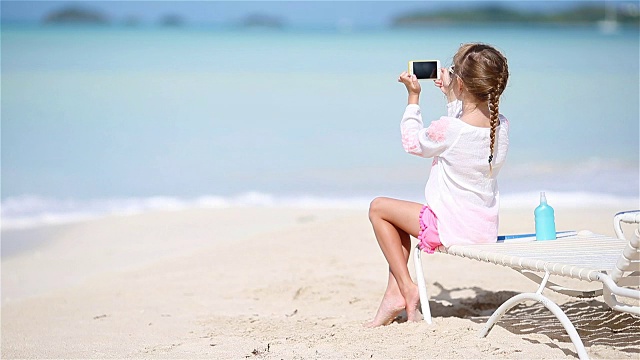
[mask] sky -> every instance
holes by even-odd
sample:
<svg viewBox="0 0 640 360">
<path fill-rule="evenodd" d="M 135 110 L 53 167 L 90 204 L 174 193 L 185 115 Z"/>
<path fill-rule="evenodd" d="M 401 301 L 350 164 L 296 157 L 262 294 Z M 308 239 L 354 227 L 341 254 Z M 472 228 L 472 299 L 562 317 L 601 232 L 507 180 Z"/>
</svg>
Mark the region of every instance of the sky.
<svg viewBox="0 0 640 360">
<path fill-rule="evenodd" d="M 114 23 L 122 22 L 129 18 L 136 18 L 142 23 L 156 23 L 163 17 L 170 14 L 178 15 L 191 24 L 233 24 L 252 14 L 262 14 L 279 18 L 289 25 L 330 25 L 344 21 L 348 21 L 355 25 L 368 26 L 383 26 L 389 23 L 393 17 L 418 10 L 423 10 L 475 6 L 500 3 L 514 8 L 538 11 L 549 11 L 568 8 L 577 5 L 579 1 L 394 1 L 34 1 L 20 0 L 8 1 L 2 0 L 0 18 L 5 22 L 39 22 L 50 12 L 72 5 L 78 6 L 103 13 Z M 605 4 L 603 0 L 589 2 Z"/>
</svg>

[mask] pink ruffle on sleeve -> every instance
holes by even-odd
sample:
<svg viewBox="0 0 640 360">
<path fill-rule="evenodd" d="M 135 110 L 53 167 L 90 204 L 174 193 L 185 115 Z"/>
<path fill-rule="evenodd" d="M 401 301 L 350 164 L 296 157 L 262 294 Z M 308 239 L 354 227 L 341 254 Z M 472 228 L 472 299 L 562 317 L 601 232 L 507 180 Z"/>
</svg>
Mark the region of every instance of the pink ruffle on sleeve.
<svg viewBox="0 0 640 360">
<path fill-rule="evenodd" d="M 443 118 L 432 122 L 426 131 L 428 136 L 432 141 L 437 142 L 441 142 L 445 140 L 446 134 L 447 129 L 449 125 L 449 119 Z"/>
<path fill-rule="evenodd" d="M 421 149 L 418 135 L 419 129 L 403 129 L 402 134 L 402 143 L 404 150 L 408 153 L 414 154 L 418 155 L 421 154 Z"/>
</svg>

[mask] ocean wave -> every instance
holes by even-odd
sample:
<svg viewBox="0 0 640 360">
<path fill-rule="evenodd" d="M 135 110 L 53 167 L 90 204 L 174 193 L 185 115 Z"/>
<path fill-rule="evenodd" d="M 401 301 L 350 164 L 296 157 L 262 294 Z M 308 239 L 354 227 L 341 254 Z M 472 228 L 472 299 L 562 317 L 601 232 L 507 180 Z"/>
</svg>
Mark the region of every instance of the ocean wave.
<svg viewBox="0 0 640 360">
<path fill-rule="evenodd" d="M 193 198 L 185 198 L 162 196 L 158 196 L 143 198 L 124 198 L 83 200 L 46 198 L 32 195 L 7 198 L 1 204 L 1 226 L 3 230 L 37 227 L 37 226 L 69 223 L 116 215 L 124 216 L 156 211 L 175 211 L 191 209 L 219 209 L 235 207 L 275 207 L 312 208 L 367 208 L 370 198 L 330 198 L 306 195 L 300 196 L 276 196 L 272 194 L 257 192 L 247 192 L 234 196 L 204 196 Z"/>
<path fill-rule="evenodd" d="M 352 197 L 326 197 L 313 195 L 280 196 L 272 194 L 252 191 L 232 196 L 214 196 L 210 195 L 193 198 L 185 198 L 162 196 L 135 198 L 94 199 L 90 200 L 58 199 L 35 196 L 24 196 L 8 198 L 1 203 L 2 230 L 31 228 L 40 226 L 70 223 L 110 216 L 125 216 L 157 211 L 177 211 L 191 209 L 220 209 L 236 207 L 249 207 L 321 209 L 360 209 L 365 211 L 373 197 L 368 196 Z M 577 208 L 593 206 L 602 206 L 618 208 L 622 211 L 640 207 L 638 197 L 627 197 L 607 194 L 580 192 L 546 192 L 550 205 L 566 208 Z M 505 209 L 516 208 L 536 208 L 540 194 L 536 192 L 522 192 L 501 196 L 501 207 Z M 420 199 L 407 199 L 420 202 Z"/>
</svg>

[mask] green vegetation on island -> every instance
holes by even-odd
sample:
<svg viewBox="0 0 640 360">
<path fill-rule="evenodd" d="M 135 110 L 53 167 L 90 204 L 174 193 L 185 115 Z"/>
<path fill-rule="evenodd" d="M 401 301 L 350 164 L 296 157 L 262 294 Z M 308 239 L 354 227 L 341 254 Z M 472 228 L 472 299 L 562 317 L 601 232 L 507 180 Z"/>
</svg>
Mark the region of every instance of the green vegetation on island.
<svg viewBox="0 0 640 360">
<path fill-rule="evenodd" d="M 101 25 L 108 24 L 109 20 L 106 16 L 99 12 L 76 6 L 72 6 L 56 10 L 46 15 L 43 20 L 43 23 L 48 24 L 92 24 Z"/>
<path fill-rule="evenodd" d="M 591 24 L 597 23 L 602 26 L 615 26 L 622 25 L 640 27 L 639 3 L 579 2 L 570 9 L 542 12 L 515 9 L 506 2 L 480 3 L 467 2 L 468 6 L 464 8 L 459 6 L 437 10 L 417 10 L 396 16 L 391 19 L 391 27 L 413 27 L 448 24 L 472 24 L 495 23 L 570 25 Z M 76 5 L 70 5 L 46 14 L 41 22 L 48 24 L 106 25 L 111 23 L 110 18 L 99 11 Z M 284 28 L 287 24 L 281 17 L 259 13 L 247 14 L 235 24 L 247 28 Z M 187 25 L 187 21 L 182 17 L 176 14 L 166 14 L 159 19 L 159 25 L 174 27 Z M 130 16 L 119 22 L 126 26 L 140 26 L 141 20 L 135 16 Z"/>
<path fill-rule="evenodd" d="M 514 9 L 499 3 L 494 3 L 484 6 L 476 6 L 470 5 L 468 9 L 449 9 L 434 11 L 417 11 L 395 17 L 392 21 L 392 27 L 402 27 L 465 23 L 469 24 L 490 23 L 563 24 L 569 25 L 576 24 L 587 24 L 596 23 L 604 20 L 613 21 L 623 24 L 640 26 L 640 19 L 637 6 L 633 4 L 608 8 L 603 4 L 580 4 L 573 8 L 556 12 L 540 12 L 522 11 Z"/>
<path fill-rule="evenodd" d="M 278 17 L 273 16 L 265 14 L 258 13 L 254 13 L 247 16 L 242 20 L 240 21 L 239 25 L 243 27 L 254 28 L 256 27 L 261 28 L 271 28 L 276 29 L 283 28 L 285 24 L 283 20 Z"/>
<path fill-rule="evenodd" d="M 74 5 L 64 7 L 46 14 L 42 20 L 43 24 L 88 25 L 108 25 L 112 23 L 107 16 L 101 12 L 84 7 Z M 237 22 L 237 26 L 248 28 L 268 28 L 279 29 L 285 27 L 285 21 L 280 17 L 259 13 L 254 13 L 246 16 Z M 180 15 L 173 13 L 162 15 L 158 22 L 159 25 L 165 27 L 179 27 L 187 25 L 187 21 Z M 119 22 L 123 26 L 137 26 L 141 24 L 141 20 L 135 16 L 130 16 Z"/>
<path fill-rule="evenodd" d="M 164 15 L 160 20 L 160 22 L 159 22 L 161 26 L 170 27 L 177 27 L 182 26 L 185 24 L 185 20 L 180 16 L 176 14 L 167 14 L 169 15 Z"/>
</svg>

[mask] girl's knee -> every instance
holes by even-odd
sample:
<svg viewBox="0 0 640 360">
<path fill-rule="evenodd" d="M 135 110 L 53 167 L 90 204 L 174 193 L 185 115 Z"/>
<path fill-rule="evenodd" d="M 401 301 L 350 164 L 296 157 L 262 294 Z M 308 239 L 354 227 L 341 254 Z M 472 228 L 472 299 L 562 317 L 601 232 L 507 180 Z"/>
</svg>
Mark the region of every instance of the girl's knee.
<svg viewBox="0 0 640 360">
<path fill-rule="evenodd" d="M 377 197 L 371 201 L 369 209 L 369 217 L 370 221 L 376 218 L 380 218 L 383 210 L 384 209 L 388 199 L 383 197 Z"/>
</svg>

